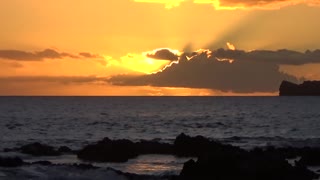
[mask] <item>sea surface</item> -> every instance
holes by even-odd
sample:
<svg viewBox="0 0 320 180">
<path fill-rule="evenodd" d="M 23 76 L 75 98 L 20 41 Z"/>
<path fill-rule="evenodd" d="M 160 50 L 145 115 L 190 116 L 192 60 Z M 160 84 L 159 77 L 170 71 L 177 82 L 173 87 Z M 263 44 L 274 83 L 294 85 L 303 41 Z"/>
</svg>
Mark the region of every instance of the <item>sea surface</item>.
<svg viewBox="0 0 320 180">
<path fill-rule="evenodd" d="M 0 152 L 5 148 L 12 148 L 34 142 L 39 142 L 58 147 L 63 145 L 75 149 L 79 149 L 85 145 L 98 141 L 106 137 L 113 139 L 128 139 L 133 141 L 146 140 L 153 140 L 173 143 L 176 136 L 182 133 L 192 136 L 200 135 L 247 149 L 259 146 L 294 146 L 298 147 L 307 146 L 320 146 L 320 97 L 0 97 Z M 92 177 L 100 178 L 120 179 L 125 177 L 114 177 L 113 171 L 107 171 L 108 167 L 131 173 L 153 175 L 178 174 L 187 158 L 179 158 L 171 156 L 151 155 L 144 155 L 125 163 L 95 163 L 103 169 L 87 172 L 79 172 L 66 167 L 47 168 L 40 166 L 34 166 L 15 169 L 8 169 L 0 168 L 0 178 L 23 179 L 29 177 L 33 179 L 49 179 L 59 172 L 68 171 L 68 176 L 58 177 L 58 179 L 84 179 Z M 69 155 L 58 157 L 48 157 L 36 158 L 25 155 L 19 154 L 23 159 L 31 162 L 38 160 L 49 160 L 55 163 L 68 163 L 81 162 L 75 156 Z M 7 155 L 4 151 L 0 155 Z"/>
</svg>

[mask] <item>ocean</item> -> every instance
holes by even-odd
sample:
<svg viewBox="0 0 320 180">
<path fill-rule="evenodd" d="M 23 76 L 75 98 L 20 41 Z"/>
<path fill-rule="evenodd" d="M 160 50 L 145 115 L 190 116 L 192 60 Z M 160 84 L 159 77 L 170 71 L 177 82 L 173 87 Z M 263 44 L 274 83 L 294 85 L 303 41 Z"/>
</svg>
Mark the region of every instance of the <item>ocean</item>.
<svg viewBox="0 0 320 180">
<path fill-rule="evenodd" d="M 4 152 L 3 149 L 19 147 L 29 143 L 38 142 L 57 147 L 62 146 L 67 146 L 73 149 L 79 149 L 88 144 L 93 143 L 107 137 L 111 139 L 127 139 L 132 141 L 149 140 L 172 143 L 181 132 L 191 136 L 201 135 L 228 144 L 239 146 L 245 149 L 250 149 L 256 147 L 274 146 L 278 147 L 287 146 L 302 147 L 307 146 L 320 147 L 320 97 L 0 97 L 0 151 L 2 156 L 17 155 L 29 162 L 41 160 L 46 160 L 56 163 L 78 163 L 82 162 L 73 155 L 65 155 L 57 157 L 34 157 L 16 152 Z M 108 170 L 109 167 L 125 172 L 155 176 L 175 174 L 179 174 L 184 162 L 191 158 L 180 158 L 172 156 L 158 155 L 144 155 L 124 163 L 92 163 L 102 169 L 86 171 L 80 171 L 66 165 L 48 168 L 44 166 L 38 165 L 15 168 L 0 168 L 0 179 L 117 179 L 126 179 Z"/>
</svg>

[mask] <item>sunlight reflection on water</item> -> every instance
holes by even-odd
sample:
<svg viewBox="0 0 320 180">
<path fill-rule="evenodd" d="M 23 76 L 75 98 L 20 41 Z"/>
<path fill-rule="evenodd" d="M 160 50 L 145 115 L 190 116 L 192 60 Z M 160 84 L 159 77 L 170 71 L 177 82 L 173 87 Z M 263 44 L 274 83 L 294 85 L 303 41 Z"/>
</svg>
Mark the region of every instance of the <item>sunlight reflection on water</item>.
<svg viewBox="0 0 320 180">
<path fill-rule="evenodd" d="M 152 154 L 148 155 L 141 155 L 136 158 L 131 159 L 124 163 L 92 163 L 94 166 L 101 167 L 109 167 L 125 172 L 137 174 L 154 175 L 164 175 L 173 174 L 178 175 L 182 169 L 185 162 L 191 159 L 197 160 L 194 158 L 183 158 L 177 157 L 170 155 L 159 155 Z M 82 161 L 77 159 L 76 155 L 66 155 L 54 157 L 45 157 L 47 156 L 39 157 L 34 157 L 26 155 L 22 155 L 27 162 L 44 161 L 49 161 L 55 164 L 62 164 L 85 163 L 91 163 L 91 162 Z"/>
</svg>

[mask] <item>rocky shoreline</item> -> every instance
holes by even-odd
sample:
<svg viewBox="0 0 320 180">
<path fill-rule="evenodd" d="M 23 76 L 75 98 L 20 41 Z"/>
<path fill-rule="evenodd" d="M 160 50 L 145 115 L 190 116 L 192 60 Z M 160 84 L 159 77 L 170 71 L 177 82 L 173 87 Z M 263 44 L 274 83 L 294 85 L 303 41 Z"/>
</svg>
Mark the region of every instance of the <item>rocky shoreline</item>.
<svg viewBox="0 0 320 180">
<path fill-rule="evenodd" d="M 93 162 L 125 162 L 140 155 L 151 154 L 157 154 L 172 155 L 180 157 L 197 157 L 197 160 L 190 160 L 185 163 L 181 172 L 178 176 L 171 175 L 164 179 L 180 180 L 203 179 L 223 180 L 240 179 L 252 180 L 256 179 L 263 180 L 277 179 L 286 180 L 310 180 L 318 178 L 318 174 L 308 169 L 307 166 L 320 166 L 320 148 L 313 148 L 309 147 L 299 148 L 287 147 L 283 148 L 269 147 L 246 150 L 233 146 L 224 144 L 201 136 L 191 137 L 181 133 L 175 140 L 173 144 L 166 143 L 162 143 L 155 141 L 147 141 L 133 142 L 129 140 L 112 140 L 106 137 L 102 140 L 84 147 L 79 150 L 73 150 L 65 146 L 57 148 L 48 145 L 37 143 L 28 144 L 17 148 L 2 150 L 5 152 L 18 152 L 35 156 L 57 156 L 65 154 L 74 154 L 86 164 L 77 164 L 67 165 L 77 168 L 87 169 L 98 168 L 90 164 Z M 0 167 L 5 167 L 10 168 L 14 167 L 38 165 L 49 166 L 59 166 L 67 164 L 54 164 L 48 161 L 40 161 L 31 163 L 25 162 L 21 157 L 0 157 Z M 139 175 L 120 172 L 122 171 L 112 170 L 130 179 L 150 179 L 150 176 Z M 293 163 L 289 163 L 287 159 L 293 159 L 298 158 Z"/>
</svg>

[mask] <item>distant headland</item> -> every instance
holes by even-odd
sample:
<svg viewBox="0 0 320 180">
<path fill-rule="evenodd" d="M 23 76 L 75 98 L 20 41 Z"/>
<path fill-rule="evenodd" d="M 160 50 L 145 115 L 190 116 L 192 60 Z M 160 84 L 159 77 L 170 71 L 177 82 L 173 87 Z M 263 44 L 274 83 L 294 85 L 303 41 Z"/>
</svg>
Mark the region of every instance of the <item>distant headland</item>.
<svg viewBox="0 0 320 180">
<path fill-rule="evenodd" d="M 283 81 L 280 86 L 279 93 L 280 96 L 320 96 L 320 81 L 305 81 L 301 84 L 296 84 L 291 82 L 285 81 Z"/>
</svg>

